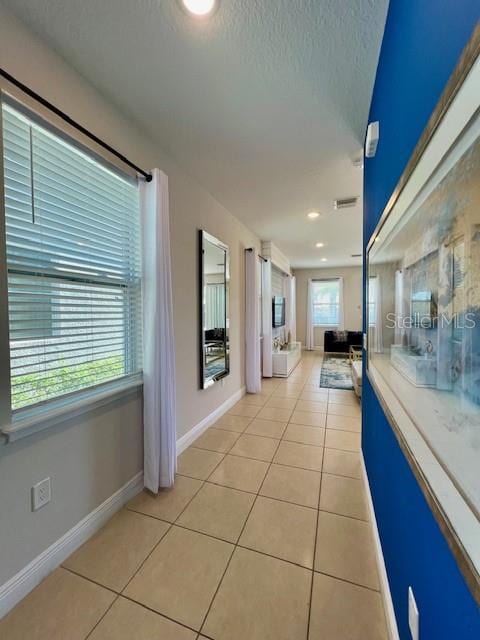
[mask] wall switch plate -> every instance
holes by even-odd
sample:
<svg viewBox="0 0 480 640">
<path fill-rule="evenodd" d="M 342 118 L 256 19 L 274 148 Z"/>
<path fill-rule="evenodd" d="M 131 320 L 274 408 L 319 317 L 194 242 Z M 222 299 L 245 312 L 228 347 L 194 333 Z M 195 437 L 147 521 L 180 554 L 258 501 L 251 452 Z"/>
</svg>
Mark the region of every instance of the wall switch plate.
<svg viewBox="0 0 480 640">
<path fill-rule="evenodd" d="M 412 640 L 419 640 L 419 613 L 414 596 L 413 591 L 410 586 L 408 589 L 408 616 L 409 626 L 411 634 Z"/>
<path fill-rule="evenodd" d="M 32 511 L 36 511 L 47 504 L 51 501 L 51 481 L 49 476 L 33 486 L 32 489 Z"/>
</svg>

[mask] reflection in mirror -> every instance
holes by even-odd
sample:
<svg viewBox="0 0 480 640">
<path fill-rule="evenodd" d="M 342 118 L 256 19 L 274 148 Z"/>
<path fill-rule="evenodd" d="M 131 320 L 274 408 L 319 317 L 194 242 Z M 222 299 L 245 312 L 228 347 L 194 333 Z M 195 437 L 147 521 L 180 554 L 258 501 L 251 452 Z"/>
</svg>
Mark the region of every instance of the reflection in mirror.
<svg viewBox="0 0 480 640">
<path fill-rule="evenodd" d="M 228 247 L 214 237 L 204 231 L 200 231 L 200 298 L 201 302 L 200 315 L 200 376 L 202 388 L 206 388 L 229 373 L 228 297 L 229 287 L 229 254 Z"/>
</svg>

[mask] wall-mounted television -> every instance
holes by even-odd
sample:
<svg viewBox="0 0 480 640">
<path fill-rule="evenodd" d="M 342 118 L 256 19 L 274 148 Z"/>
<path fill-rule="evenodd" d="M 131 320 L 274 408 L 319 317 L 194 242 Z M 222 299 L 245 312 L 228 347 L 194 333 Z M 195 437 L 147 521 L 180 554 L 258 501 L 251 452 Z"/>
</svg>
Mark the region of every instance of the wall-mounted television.
<svg viewBox="0 0 480 640">
<path fill-rule="evenodd" d="M 285 298 L 278 296 L 274 296 L 272 303 L 272 324 L 273 328 L 277 328 L 285 326 Z"/>
</svg>

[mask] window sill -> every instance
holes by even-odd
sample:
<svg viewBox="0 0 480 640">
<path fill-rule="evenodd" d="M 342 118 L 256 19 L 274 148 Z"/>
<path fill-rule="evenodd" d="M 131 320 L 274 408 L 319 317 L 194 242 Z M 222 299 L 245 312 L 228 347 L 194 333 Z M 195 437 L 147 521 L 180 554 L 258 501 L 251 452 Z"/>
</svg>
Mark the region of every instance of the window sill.
<svg viewBox="0 0 480 640">
<path fill-rule="evenodd" d="M 313 324 L 314 328 L 317 328 L 338 329 L 339 324 Z"/>
<path fill-rule="evenodd" d="M 93 389 L 87 389 L 71 395 L 66 398 L 54 400 L 38 406 L 19 410 L 12 416 L 11 423 L 1 428 L 1 433 L 9 443 L 49 428 L 115 401 L 126 394 L 134 392 L 143 385 L 143 376 L 139 374 L 105 384 Z"/>
</svg>

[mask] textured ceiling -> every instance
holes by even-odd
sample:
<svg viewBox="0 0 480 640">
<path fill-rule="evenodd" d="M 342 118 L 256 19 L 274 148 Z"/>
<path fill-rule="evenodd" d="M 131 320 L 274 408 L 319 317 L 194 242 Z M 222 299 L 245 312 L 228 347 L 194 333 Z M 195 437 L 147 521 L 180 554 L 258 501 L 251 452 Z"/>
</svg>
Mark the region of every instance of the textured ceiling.
<svg viewBox="0 0 480 640">
<path fill-rule="evenodd" d="M 274 241 L 296 267 L 360 264 L 349 255 L 361 251 L 361 201 L 355 209 L 334 213 L 333 198 L 362 194 L 362 172 L 350 163 L 361 151 L 388 0 L 222 0 L 218 11 L 207 21 L 197 21 L 181 10 L 176 0 L 2 0 L 4 4 L 125 113 L 136 120 L 180 164 L 232 212 L 263 239 Z M 312 208 L 322 212 L 322 216 L 312 223 L 304 217 Z M 318 240 L 326 244 L 321 251 L 314 246 Z M 328 257 L 328 262 L 320 263 L 320 256 Z"/>
</svg>

